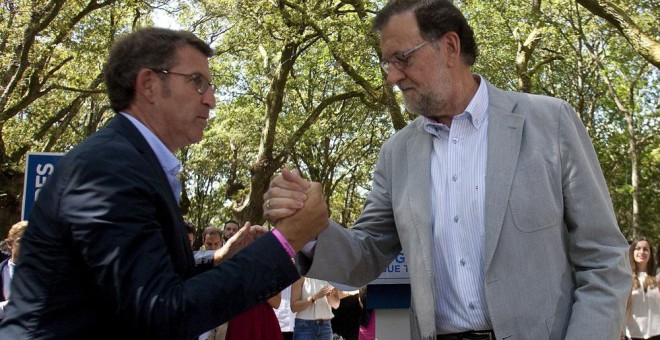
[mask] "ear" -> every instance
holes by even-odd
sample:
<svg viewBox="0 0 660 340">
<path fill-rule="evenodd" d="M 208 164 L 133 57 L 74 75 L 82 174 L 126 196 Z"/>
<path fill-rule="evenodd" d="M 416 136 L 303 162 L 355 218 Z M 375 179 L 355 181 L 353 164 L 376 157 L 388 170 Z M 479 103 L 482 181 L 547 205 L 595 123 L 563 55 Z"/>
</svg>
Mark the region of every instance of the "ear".
<svg viewBox="0 0 660 340">
<path fill-rule="evenodd" d="M 136 90 L 136 99 L 141 100 L 145 100 L 152 104 L 155 102 L 156 95 L 160 90 L 160 85 L 161 85 L 159 77 L 155 72 L 146 68 L 142 68 L 138 73 L 136 77 L 135 92 Z"/>
<path fill-rule="evenodd" d="M 456 67 L 460 63 L 462 63 L 461 52 L 461 42 L 459 37 L 456 32 L 450 31 L 445 34 L 442 38 L 445 43 L 440 45 L 444 47 L 445 56 L 449 67 Z"/>
</svg>

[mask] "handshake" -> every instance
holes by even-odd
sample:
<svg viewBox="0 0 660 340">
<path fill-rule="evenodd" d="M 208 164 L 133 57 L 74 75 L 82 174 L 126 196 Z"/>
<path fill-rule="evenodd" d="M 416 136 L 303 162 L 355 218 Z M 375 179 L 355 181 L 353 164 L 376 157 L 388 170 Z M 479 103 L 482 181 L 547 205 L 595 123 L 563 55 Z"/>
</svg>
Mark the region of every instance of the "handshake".
<svg viewBox="0 0 660 340">
<path fill-rule="evenodd" d="M 282 174 L 276 177 L 271 181 L 269 189 L 264 195 L 263 209 L 265 218 L 271 222 L 289 242 L 296 252 L 302 249 L 304 245 L 313 240 L 329 225 L 328 209 L 325 201 L 320 183 L 306 181 L 295 171 L 283 169 Z"/>
<path fill-rule="evenodd" d="M 264 216 L 274 225 L 287 240 L 296 252 L 313 239 L 329 225 L 328 209 L 323 196 L 320 184 L 315 182 L 306 182 L 296 171 L 283 170 L 282 175 L 278 176 L 271 181 L 269 189 L 264 196 Z M 246 224 L 219 249 L 212 253 L 213 264 L 217 265 L 232 257 L 257 238 L 266 233 L 267 229 L 259 225 L 252 225 L 247 221 Z M 201 255 L 202 259 L 207 255 Z"/>
</svg>

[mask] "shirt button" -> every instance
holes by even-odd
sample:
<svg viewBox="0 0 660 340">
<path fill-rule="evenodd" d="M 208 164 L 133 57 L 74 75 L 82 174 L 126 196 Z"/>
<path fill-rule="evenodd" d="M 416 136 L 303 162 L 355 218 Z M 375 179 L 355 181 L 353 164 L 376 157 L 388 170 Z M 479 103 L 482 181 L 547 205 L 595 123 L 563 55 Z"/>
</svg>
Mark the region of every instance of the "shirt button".
<svg viewBox="0 0 660 340">
<path fill-rule="evenodd" d="M 453 144 L 457 144 L 458 140 L 457 138 L 453 138 L 452 141 Z"/>
<path fill-rule="evenodd" d="M 459 216 L 457 215 L 455 215 L 453 219 L 455 221 L 453 222 L 458 222 L 459 220 Z"/>
<path fill-rule="evenodd" d="M 466 264 L 466 263 L 465 259 L 460 259 L 459 263 L 460 263 L 461 266 L 465 266 Z"/>
<path fill-rule="evenodd" d="M 452 179 L 454 182 L 457 181 L 457 175 L 454 175 L 453 174 Z"/>
<path fill-rule="evenodd" d="M 471 310 L 474 310 L 476 307 L 474 303 L 470 302 L 468 306 Z"/>
</svg>

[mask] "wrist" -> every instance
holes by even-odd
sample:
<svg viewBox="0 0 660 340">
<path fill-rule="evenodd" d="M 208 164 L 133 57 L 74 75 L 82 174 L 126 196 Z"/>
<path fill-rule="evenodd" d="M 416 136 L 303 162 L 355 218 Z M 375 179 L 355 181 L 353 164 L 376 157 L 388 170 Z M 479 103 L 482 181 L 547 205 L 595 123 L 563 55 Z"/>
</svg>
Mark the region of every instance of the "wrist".
<svg viewBox="0 0 660 340">
<path fill-rule="evenodd" d="M 274 229 L 271 231 L 273 234 L 278 240 L 289 256 L 290 258 L 294 259 L 296 255 L 296 253 L 290 242 L 287 239 L 278 229 Z"/>
</svg>

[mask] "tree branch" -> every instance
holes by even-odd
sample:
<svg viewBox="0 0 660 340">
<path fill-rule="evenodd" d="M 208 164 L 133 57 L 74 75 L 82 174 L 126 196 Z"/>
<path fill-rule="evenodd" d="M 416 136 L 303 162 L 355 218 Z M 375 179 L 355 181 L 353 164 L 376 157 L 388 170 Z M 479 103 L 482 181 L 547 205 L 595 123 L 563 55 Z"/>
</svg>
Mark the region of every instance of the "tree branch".
<svg viewBox="0 0 660 340">
<path fill-rule="evenodd" d="M 577 0 L 577 2 L 592 13 L 604 19 L 616 28 L 621 34 L 632 46 L 637 53 L 656 67 L 660 68 L 660 42 L 651 35 L 643 31 L 630 17 L 625 11 L 613 3 L 607 0 Z"/>
</svg>

